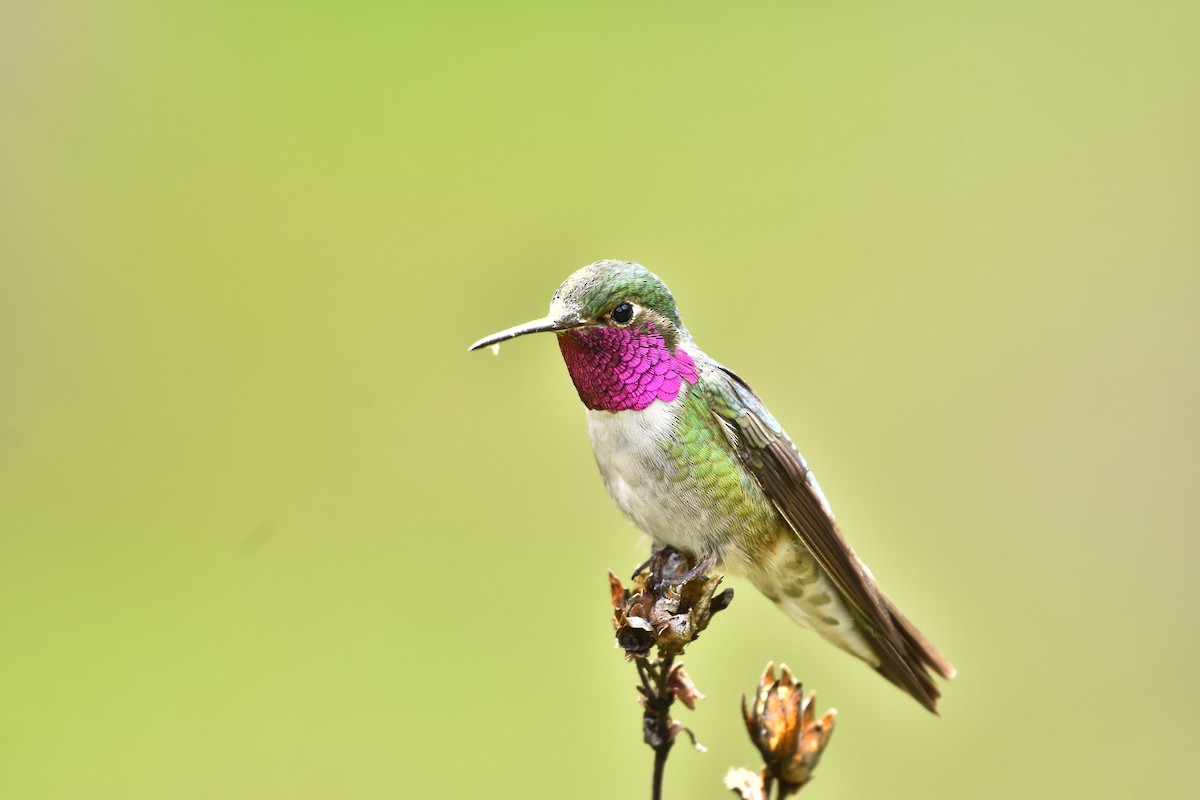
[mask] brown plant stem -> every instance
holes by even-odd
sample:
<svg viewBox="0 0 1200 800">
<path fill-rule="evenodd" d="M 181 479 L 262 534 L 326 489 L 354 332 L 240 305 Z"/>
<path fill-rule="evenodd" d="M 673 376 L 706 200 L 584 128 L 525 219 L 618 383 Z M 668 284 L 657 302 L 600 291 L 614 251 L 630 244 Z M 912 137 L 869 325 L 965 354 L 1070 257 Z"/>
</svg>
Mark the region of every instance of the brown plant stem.
<svg viewBox="0 0 1200 800">
<path fill-rule="evenodd" d="M 636 658 L 635 661 L 641 682 L 639 689 L 644 699 L 643 729 L 645 742 L 655 751 L 652 781 L 652 800 L 661 800 L 666 761 L 675 739 L 669 712 L 675 697 L 668 689 L 667 684 L 674 660 L 674 655 L 668 655 L 661 659 Z"/>
</svg>

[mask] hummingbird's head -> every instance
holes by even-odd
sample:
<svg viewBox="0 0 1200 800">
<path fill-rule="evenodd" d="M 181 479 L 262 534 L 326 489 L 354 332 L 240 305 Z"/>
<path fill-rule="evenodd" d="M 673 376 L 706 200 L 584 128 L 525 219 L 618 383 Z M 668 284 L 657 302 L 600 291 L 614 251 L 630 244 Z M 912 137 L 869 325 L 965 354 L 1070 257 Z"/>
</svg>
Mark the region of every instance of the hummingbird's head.
<svg viewBox="0 0 1200 800">
<path fill-rule="evenodd" d="M 638 263 L 607 260 L 597 262 L 580 269 L 567 278 L 552 297 L 549 316 L 487 336 L 471 346 L 471 351 L 529 333 L 556 332 L 562 354 L 577 390 L 586 407 L 613 411 L 644 408 L 656 400 L 674 401 L 683 382 L 696 383 L 697 373 L 690 353 L 690 337 L 679 316 L 673 296 L 663 281 Z"/>
<path fill-rule="evenodd" d="M 578 327 L 600 326 L 618 329 L 644 330 L 651 327 L 658 331 L 668 346 L 673 348 L 687 332 L 681 321 L 674 298 L 663 281 L 638 263 L 606 260 L 597 262 L 580 269 L 567 278 L 554 294 L 551 302 L 550 317 L 579 323 Z"/>
</svg>

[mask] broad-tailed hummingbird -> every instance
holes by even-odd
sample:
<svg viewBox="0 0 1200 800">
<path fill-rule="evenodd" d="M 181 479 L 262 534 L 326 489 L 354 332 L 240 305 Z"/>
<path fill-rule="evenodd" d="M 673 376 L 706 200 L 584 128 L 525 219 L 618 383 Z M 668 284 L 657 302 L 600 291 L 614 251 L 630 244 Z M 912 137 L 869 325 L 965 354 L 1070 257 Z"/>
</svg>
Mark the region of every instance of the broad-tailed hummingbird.
<svg viewBox="0 0 1200 800">
<path fill-rule="evenodd" d="M 638 263 L 600 260 L 575 272 L 554 292 L 548 316 L 487 336 L 471 346 L 472 351 L 529 333 L 553 332 L 587 415 L 593 448 L 605 486 L 616 504 L 658 547 L 669 546 L 691 555 L 699 563 L 744 576 L 798 624 L 864 661 L 933 712 L 940 693 L 930 672 L 951 679 L 955 669 L 879 588 L 871 573 L 847 544 L 817 480 L 783 429 L 745 381 L 700 350 L 681 320 L 675 301 L 664 282 Z"/>
</svg>

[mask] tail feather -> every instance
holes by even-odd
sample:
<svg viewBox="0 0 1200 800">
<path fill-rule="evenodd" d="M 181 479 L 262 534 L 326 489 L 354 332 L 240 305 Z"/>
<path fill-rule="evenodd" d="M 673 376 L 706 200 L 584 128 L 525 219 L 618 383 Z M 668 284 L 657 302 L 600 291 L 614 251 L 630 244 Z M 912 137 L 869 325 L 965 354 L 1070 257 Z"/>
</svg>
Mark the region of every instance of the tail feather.
<svg viewBox="0 0 1200 800">
<path fill-rule="evenodd" d="M 876 670 L 884 677 L 908 693 L 930 711 L 937 714 L 937 703 L 941 693 L 929 670 L 946 679 L 953 678 L 957 671 L 948 660 L 881 591 L 880 596 L 893 624 L 892 632 L 882 632 L 872 641 L 881 660 Z"/>
</svg>

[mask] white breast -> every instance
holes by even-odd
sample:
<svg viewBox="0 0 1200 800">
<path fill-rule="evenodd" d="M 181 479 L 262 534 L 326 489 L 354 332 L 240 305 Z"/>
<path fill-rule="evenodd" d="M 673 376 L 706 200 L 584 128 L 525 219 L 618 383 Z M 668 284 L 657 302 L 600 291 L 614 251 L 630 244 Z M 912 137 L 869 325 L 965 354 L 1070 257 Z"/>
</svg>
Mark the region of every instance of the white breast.
<svg viewBox="0 0 1200 800">
<path fill-rule="evenodd" d="M 615 412 L 588 410 L 589 429 L 595 456 L 607 490 L 623 513 L 658 544 L 666 544 L 696 552 L 705 551 L 698 534 L 706 529 L 708 515 L 699 498 L 691 497 L 670 480 L 670 468 L 660 444 L 674 436 L 678 414 L 684 401 L 682 395 L 671 403 L 656 401 L 645 409 Z"/>
</svg>

